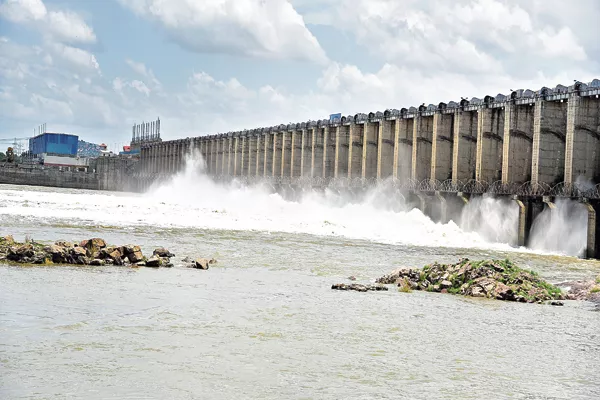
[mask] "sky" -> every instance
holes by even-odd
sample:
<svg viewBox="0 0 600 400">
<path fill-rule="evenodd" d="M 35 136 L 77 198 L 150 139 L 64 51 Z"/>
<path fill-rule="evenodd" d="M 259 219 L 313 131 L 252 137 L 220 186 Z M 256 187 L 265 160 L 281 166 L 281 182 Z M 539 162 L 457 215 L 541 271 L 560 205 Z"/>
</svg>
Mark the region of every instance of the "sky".
<svg viewBox="0 0 600 400">
<path fill-rule="evenodd" d="M 586 83 L 600 76 L 600 0 L 579 0 L 575 3 L 562 0 L 83 0 L 0 0 L 0 139 L 32 136 L 36 126 L 46 122 L 48 131 L 76 134 L 85 140 L 120 148 L 130 140 L 132 124 L 161 118 L 162 140 L 181 138 L 328 118 L 333 112 L 347 115 L 478 97 L 524 89 L 537 90 L 543 86 L 572 85 L 575 79 Z"/>
</svg>

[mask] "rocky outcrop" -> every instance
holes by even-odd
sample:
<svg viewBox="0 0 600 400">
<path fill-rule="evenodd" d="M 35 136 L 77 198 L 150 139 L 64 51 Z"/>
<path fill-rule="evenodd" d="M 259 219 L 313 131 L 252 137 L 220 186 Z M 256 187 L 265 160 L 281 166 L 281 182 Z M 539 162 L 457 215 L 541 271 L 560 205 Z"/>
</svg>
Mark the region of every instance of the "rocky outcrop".
<svg viewBox="0 0 600 400">
<path fill-rule="evenodd" d="M 600 304 L 600 276 L 594 280 L 574 281 L 560 283 L 556 285 L 566 292 L 566 299 L 571 300 L 585 300 L 594 302 Z"/>
<path fill-rule="evenodd" d="M 338 284 L 335 284 L 330 287 L 334 290 L 351 291 L 367 292 L 368 291 L 388 291 L 388 287 L 384 285 L 380 284 L 347 284 L 342 283 Z"/>
<path fill-rule="evenodd" d="M 175 254 L 172 253 L 168 250 L 164 248 L 158 248 L 154 250 L 153 255 L 164 258 L 170 258 L 175 257 Z"/>
<path fill-rule="evenodd" d="M 559 288 L 544 281 L 535 272 L 522 269 L 518 267 L 509 260 L 495 260 L 473 261 L 464 258 L 457 264 L 442 264 L 436 263 L 426 266 L 421 269 L 404 268 L 398 269 L 378 279 L 376 283 L 385 284 L 396 284 L 401 288 L 408 290 L 419 290 L 459 294 L 467 296 L 490 298 L 509 301 L 528 302 L 541 302 L 549 300 L 562 300 L 566 298 Z"/>
<path fill-rule="evenodd" d="M 173 265 L 170 261 L 170 257 L 162 257 L 156 254 L 155 254 L 149 258 L 145 261 L 145 266 L 148 267 L 158 268 L 159 267 L 173 267 Z"/>
<path fill-rule="evenodd" d="M 214 264 L 218 261 L 214 259 L 199 258 L 188 264 L 188 268 L 192 268 L 205 270 L 209 269 L 209 264 Z"/>
<path fill-rule="evenodd" d="M 84 240 L 78 243 L 74 243 L 66 241 L 58 241 L 50 245 L 46 245 L 30 241 L 23 243 L 16 243 L 11 235 L 0 239 L 0 261 L 5 260 L 11 262 L 23 264 L 58 264 L 103 266 L 108 265 L 129 265 L 155 267 L 173 267 L 169 257 L 175 256 L 165 248 L 154 249 L 153 256 L 147 259 L 143 254 L 139 245 L 109 246 L 103 239 L 95 238 Z"/>
</svg>

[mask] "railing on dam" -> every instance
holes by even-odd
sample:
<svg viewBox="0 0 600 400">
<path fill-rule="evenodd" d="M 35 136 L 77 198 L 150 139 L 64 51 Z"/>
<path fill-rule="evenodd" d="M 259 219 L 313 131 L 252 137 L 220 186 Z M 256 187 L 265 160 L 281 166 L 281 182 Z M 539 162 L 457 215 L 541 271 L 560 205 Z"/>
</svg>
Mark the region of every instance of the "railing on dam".
<svg viewBox="0 0 600 400">
<path fill-rule="evenodd" d="M 271 186 L 275 189 L 287 186 L 294 188 L 331 189 L 367 189 L 382 185 L 387 185 L 402 192 L 441 193 L 448 193 L 476 195 L 490 194 L 500 196 L 543 197 L 579 199 L 600 199 L 600 184 L 595 185 L 573 184 L 562 182 L 551 186 L 547 184 L 527 182 L 522 184 L 506 184 L 501 181 L 496 181 L 490 184 L 484 181 L 469 180 L 465 182 L 448 180 L 443 181 L 428 179 L 420 181 L 409 179 L 403 182 L 397 179 L 384 180 L 373 178 L 349 178 L 271 177 L 217 175 L 212 177 L 213 181 L 226 183 L 234 181 L 244 185 L 266 185 Z M 131 177 L 137 180 L 152 182 L 164 180 L 170 178 L 171 174 L 154 174 L 150 175 L 136 174 Z"/>
</svg>

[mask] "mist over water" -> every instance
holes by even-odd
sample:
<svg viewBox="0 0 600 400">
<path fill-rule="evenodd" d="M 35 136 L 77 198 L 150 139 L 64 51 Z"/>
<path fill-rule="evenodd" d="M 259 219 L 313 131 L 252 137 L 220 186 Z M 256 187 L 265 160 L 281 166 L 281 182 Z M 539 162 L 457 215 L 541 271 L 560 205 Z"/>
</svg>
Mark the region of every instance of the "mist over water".
<svg viewBox="0 0 600 400">
<path fill-rule="evenodd" d="M 464 207 L 461 213 L 460 220 L 460 226 L 463 230 L 477 233 L 485 240 L 492 243 L 505 243 L 511 245 L 517 245 L 517 234 L 519 210 L 518 205 L 513 201 L 484 195 L 484 196 L 472 198 Z"/>
<path fill-rule="evenodd" d="M 402 196 L 384 184 L 359 195 L 341 194 L 331 188 L 323 191 L 310 190 L 299 193 L 295 201 L 287 200 L 266 185 L 245 186 L 235 180 L 230 183 L 216 183 L 204 173 L 204 163 L 198 155 L 188 161 L 184 170 L 166 183 L 152 187 L 146 195 L 157 201 L 186 211 L 176 217 L 183 219 L 182 224 L 191 222 L 198 215 L 197 222 L 199 226 L 226 229 L 273 231 L 305 233 L 321 235 L 332 235 L 387 243 L 431 246 L 497 248 L 509 249 L 507 245 L 489 243 L 476 233 L 463 231 L 453 222 L 446 224 L 435 223 L 418 209 L 407 207 Z"/>
<path fill-rule="evenodd" d="M 585 250 L 587 239 L 587 223 L 588 213 L 586 209 L 583 205 L 571 200 L 560 200 L 555 203 L 556 207 L 554 209 L 547 207 L 544 210 L 535 220 L 532 226 L 529 245 L 532 249 L 544 252 L 557 252 L 563 254 L 574 256 L 583 256 Z"/>
</svg>

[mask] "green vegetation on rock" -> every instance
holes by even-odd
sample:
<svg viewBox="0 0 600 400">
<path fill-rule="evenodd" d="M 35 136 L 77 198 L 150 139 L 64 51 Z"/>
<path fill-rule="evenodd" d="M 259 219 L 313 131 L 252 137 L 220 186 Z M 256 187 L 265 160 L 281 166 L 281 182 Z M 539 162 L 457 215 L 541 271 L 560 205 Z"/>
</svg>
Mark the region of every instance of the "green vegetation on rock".
<svg viewBox="0 0 600 400">
<path fill-rule="evenodd" d="M 441 292 L 476 297 L 484 297 L 510 301 L 529 302 L 537 302 L 549 300 L 559 300 L 564 298 L 563 294 L 559 288 L 541 279 L 538 274 L 533 271 L 522 269 L 509 260 L 491 260 L 473 261 L 464 259 L 455 264 L 446 264 L 434 263 L 419 269 L 402 268 L 377 280 L 378 283 L 387 284 L 396 284 L 401 288 L 434 292 Z"/>
</svg>

